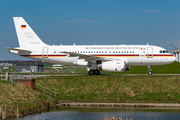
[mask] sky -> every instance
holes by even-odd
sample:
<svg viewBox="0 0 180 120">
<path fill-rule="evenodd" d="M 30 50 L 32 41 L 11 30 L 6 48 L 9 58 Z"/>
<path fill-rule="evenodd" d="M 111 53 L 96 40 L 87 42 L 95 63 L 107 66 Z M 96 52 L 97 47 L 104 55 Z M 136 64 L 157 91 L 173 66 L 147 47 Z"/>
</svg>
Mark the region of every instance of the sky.
<svg viewBox="0 0 180 120">
<path fill-rule="evenodd" d="M 13 17 L 23 17 L 26 21 L 40 38 L 44 43 L 51 45 L 61 45 L 59 44 L 68 45 L 73 45 L 74 42 L 77 45 L 118 45 L 122 44 L 133 45 L 145 45 L 147 44 L 160 46 L 168 50 L 168 43 L 174 41 L 180 40 L 180 0 L 0 0 L 0 60 L 31 60 L 11 53 L 5 48 L 8 47 L 19 47 L 18 41 L 13 21 Z"/>
</svg>

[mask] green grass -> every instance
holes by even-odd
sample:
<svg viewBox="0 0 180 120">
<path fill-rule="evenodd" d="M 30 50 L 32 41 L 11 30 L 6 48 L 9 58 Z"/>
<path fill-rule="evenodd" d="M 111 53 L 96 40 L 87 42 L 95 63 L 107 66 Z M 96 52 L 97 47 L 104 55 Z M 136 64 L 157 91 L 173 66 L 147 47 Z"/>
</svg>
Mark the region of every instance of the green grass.
<svg viewBox="0 0 180 120">
<path fill-rule="evenodd" d="M 59 97 L 59 99 L 67 100 L 84 101 L 105 102 L 147 102 L 168 103 L 173 102 L 180 103 L 180 76 L 81 76 L 79 77 L 63 77 L 55 78 L 51 77 L 45 78 L 39 78 L 36 82 L 53 90 L 58 93 Z"/>
<path fill-rule="evenodd" d="M 47 103 L 52 105 L 55 104 L 49 96 L 45 95 L 42 94 L 32 90 L 28 88 L 20 83 L 13 83 L 6 81 L 0 81 L 0 107 L 4 110 L 6 111 L 7 116 L 12 117 L 13 115 L 14 117 L 16 112 L 13 112 L 17 110 L 17 106 L 19 108 L 19 112 L 21 116 L 24 115 L 26 115 L 32 112 L 37 112 L 37 110 L 45 109 L 47 106 L 42 103 Z"/>
</svg>

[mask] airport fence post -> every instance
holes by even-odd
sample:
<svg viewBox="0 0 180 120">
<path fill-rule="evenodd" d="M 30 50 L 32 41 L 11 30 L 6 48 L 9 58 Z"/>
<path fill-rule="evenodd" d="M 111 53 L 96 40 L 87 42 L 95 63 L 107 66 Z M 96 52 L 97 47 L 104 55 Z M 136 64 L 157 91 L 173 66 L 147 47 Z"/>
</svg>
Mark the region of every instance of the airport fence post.
<svg viewBox="0 0 180 120">
<path fill-rule="evenodd" d="M 1 81 L 2 79 L 3 71 L 3 67 L 1 65 L 0 67 L 1 77 Z"/>
<path fill-rule="evenodd" d="M 31 72 L 33 71 L 30 71 L 30 81 L 31 79 Z"/>
</svg>

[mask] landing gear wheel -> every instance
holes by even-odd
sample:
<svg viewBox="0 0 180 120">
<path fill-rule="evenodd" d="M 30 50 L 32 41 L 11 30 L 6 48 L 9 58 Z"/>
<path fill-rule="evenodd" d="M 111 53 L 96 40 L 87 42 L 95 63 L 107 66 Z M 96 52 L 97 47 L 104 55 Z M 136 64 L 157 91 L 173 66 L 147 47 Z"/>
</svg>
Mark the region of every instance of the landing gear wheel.
<svg viewBox="0 0 180 120">
<path fill-rule="evenodd" d="M 95 75 L 99 75 L 100 73 L 100 71 L 99 70 L 95 70 L 94 73 Z"/>
<path fill-rule="evenodd" d="M 152 75 L 152 72 L 150 71 L 149 70 L 148 75 Z"/>
<path fill-rule="evenodd" d="M 89 75 L 94 75 L 95 71 L 93 70 L 89 70 L 88 74 L 89 72 Z"/>
</svg>

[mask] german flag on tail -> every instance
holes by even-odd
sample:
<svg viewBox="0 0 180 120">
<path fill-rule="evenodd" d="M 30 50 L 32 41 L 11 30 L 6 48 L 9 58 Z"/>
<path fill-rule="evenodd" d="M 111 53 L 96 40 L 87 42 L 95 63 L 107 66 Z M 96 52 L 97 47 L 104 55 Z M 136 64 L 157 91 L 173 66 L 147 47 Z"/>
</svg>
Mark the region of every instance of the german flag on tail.
<svg viewBox="0 0 180 120">
<path fill-rule="evenodd" d="M 26 25 L 21 25 L 21 28 L 26 28 Z"/>
</svg>

